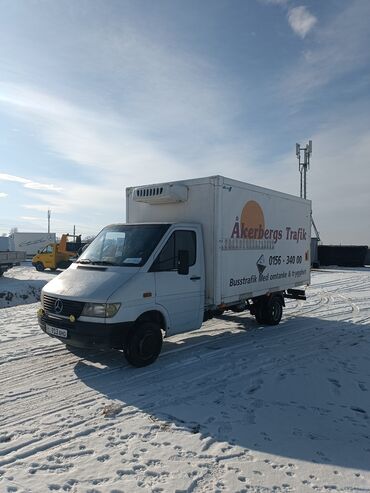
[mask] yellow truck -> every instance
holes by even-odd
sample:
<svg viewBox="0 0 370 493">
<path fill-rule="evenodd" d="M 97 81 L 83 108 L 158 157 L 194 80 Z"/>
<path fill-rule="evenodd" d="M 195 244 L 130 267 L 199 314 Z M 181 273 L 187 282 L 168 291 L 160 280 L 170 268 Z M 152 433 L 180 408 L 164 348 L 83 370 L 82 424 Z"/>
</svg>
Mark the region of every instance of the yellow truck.
<svg viewBox="0 0 370 493">
<path fill-rule="evenodd" d="M 39 271 L 43 271 L 48 268 L 53 271 L 59 268 L 63 269 L 68 267 L 76 257 L 80 254 L 82 249 L 85 244 L 81 242 L 81 235 L 75 236 L 76 235 L 63 234 L 60 239 L 59 243 L 51 243 L 47 245 L 34 256 L 32 260 L 32 265 Z M 72 241 L 68 240 L 73 237 Z"/>
</svg>

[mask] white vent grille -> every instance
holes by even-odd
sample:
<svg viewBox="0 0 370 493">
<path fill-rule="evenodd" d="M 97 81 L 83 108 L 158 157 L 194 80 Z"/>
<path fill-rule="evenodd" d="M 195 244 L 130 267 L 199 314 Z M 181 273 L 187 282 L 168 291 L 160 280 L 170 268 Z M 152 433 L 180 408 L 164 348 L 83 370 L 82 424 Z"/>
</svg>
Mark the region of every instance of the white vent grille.
<svg viewBox="0 0 370 493">
<path fill-rule="evenodd" d="M 146 188 L 139 188 L 135 189 L 135 198 L 152 197 L 159 196 L 163 195 L 163 187 L 148 187 Z"/>
<path fill-rule="evenodd" d="M 174 203 L 183 202 L 187 201 L 188 195 L 188 188 L 184 185 L 164 184 L 162 185 L 154 185 L 150 186 L 138 187 L 133 189 L 133 197 L 134 201 L 138 202 L 142 202 L 152 204 L 159 204 Z"/>
</svg>

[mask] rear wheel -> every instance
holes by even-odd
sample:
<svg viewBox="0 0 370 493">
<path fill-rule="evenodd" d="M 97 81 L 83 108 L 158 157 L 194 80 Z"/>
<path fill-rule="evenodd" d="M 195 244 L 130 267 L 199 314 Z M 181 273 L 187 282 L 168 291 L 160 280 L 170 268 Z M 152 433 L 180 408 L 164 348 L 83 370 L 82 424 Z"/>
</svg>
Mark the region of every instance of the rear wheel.
<svg viewBox="0 0 370 493">
<path fill-rule="evenodd" d="M 256 304 L 255 309 L 255 316 L 258 323 L 270 325 L 278 325 L 281 321 L 283 310 L 283 302 L 280 296 L 272 295 L 271 297 L 262 299 Z"/>
<path fill-rule="evenodd" d="M 40 272 L 44 271 L 44 266 L 41 262 L 37 262 L 35 265 L 36 270 Z"/>
<path fill-rule="evenodd" d="M 278 296 L 272 296 L 266 301 L 264 311 L 264 319 L 266 324 L 271 325 L 278 325 L 282 317 L 283 308 L 282 299 Z"/>
<path fill-rule="evenodd" d="M 159 325 L 153 322 L 143 322 L 139 325 L 134 327 L 133 328 L 128 335 L 124 345 L 124 353 L 127 360 L 130 364 L 136 367 L 141 367 L 146 366 L 154 362 L 159 355 L 162 347 L 162 334 Z"/>
<path fill-rule="evenodd" d="M 254 305 L 254 313 L 256 320 L 259 324 L 265 324 L 266 322 L 264 316 L 264 302 L 262 301 L 260 301 Z"/>
</svg>

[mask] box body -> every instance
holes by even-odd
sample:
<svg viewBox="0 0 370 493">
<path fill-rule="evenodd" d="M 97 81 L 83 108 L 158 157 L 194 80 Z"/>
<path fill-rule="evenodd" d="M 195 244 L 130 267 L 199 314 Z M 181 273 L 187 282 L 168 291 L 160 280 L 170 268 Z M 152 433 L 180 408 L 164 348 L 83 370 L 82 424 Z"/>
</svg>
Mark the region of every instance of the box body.
<svg viewBox="0 0 370 493">
<path fill-rule="evenodd" d="M 54 233 L 15 232 L 11 236 L 14 242 L 14 246 L 15 250 L 20 251 L 25 251 L 28 256 L 33 256 L 40 250 L 50 243 L 56 243 L 56 234 Z"/>
<path fill-rule="evenodd" d="M 14 243 L 12 239 L 8 237 L 4 236 L 3 236 L 1 237 L 0 238 L 0 252 L 6 252 L 14 250 Z"/>
<path fill-rule="evenodd" d="M 253 298 L 268 293 L 310 284 L 310 247 L 311 203 L 304 199 L 220 176 L 209 177 L 126 189 L 126 222 L 131 223 L 151 222 L 192 223 L 200 223 L 202 227 L 204 247 L 205 266 L 206 306 L 215 306 Z"/>
</svg>

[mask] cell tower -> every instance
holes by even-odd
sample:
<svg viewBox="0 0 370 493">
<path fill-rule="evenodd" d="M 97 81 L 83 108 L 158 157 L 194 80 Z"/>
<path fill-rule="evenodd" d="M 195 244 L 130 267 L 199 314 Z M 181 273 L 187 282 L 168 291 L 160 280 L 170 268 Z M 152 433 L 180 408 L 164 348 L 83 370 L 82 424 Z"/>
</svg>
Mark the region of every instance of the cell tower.
<svg viewBox="0 0 370 493">
<path fill-rule="evenodd" d="M 306 146 L 302 148 L 299 143 L 296 143 L 296 155 L 299 162 L 300 182 L 300 196 L 306 199 L 307 191 L 307 172 L 310 166 L 310 157 L 312 153 L 312 140 L 309 140 L 309 142 Z M 303 161 L 301 161 L 302 154 L 303 152 Z"/>
<path fill-rule="evenodd" d="M 47 212 L 48 228 L 48 233 L 50 233 L 50 222 L 51 214 L 51 210 L 48 210 Z"/>
<path fill-rule="evenodd" d="M 309 140 L 309 143 L 305 147 L 301 147 L 300 143 L 296 143 L 296 155 L 299 162 L 300 182 L 300 197 L 307 199 L 307 172 L 310 167 L 310 158 L 312 154 L 312 140 Z M 317 240 L 320 241 L 320 237 L 312 215 L 311 214 L 311 219 L 312 225 L 315 231 Z M 302 154 L 303 156 L 303 162 L 302 159 Z"/>
</svg>

